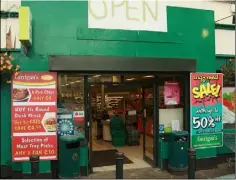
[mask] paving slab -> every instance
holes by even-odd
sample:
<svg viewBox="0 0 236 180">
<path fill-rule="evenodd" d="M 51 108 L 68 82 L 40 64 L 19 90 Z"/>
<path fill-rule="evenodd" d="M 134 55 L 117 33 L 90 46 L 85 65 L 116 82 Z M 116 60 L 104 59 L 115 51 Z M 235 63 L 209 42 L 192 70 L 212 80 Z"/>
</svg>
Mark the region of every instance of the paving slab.
<svg viewBox="0 0 236 180">
<path fill-rule="evenodd" d="M 124 179 L 186 179 L 188 178 L 187 173 L 171 173 L 167 171 L 158 169 L 157 168 L 153 168 L 149 167 L 151 168 L 134 169 L 130 169 L 124 170 Z M 227 166 L 227 164 L 221 164 L 217 166 L 217 168 L 206 170 L 197 171 L 196 174 L 196 179 L 213 179 L 222 176 L 231 174 L 235 174 L 234 169 Z M 102 172 L 96 172 L 92 173 L 88 178 L 84 177 L 84 179 L 114 179 L 115 177 L 115 171 L 104 171 Z"/>
</svg>

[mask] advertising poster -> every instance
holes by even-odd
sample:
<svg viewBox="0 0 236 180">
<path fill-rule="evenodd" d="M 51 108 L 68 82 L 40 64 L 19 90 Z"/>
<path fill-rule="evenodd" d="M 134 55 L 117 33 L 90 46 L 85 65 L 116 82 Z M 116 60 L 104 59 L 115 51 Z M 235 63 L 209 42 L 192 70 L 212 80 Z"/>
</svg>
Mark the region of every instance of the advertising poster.
<svg viewBox="0 0 236 180">
<path fill-rule="evenodd" d="M 61 136 L 70 135 L 74 135 L 74 129 L 73 114 L 71 113 L 58 113 L 57 116 L 57 121 L 58 119 L 57 126 L 58 128 L 57 129 L 58 135 Z"/>
<path fill-rule="evenodd" d="M 73 113 L 74 121 L 78 123 L 84 122 L 84 111 L 74 111 Z"/>
<path fill-rule="evenodd" d="M 12 77 L 12 122 L 12 161 L 28 161 L 30 155 L 39 155 L 41 160 L 57 160 L 57 124 L 56 120 L 57 104 L 57 84 L 56 86 L 57 77 L 56 73 L 44 72 L 21 72 L 17 75 Z"/>
<path fill-rule="evenodd" d="M 165 105 L 178 105 L 180 102 L 180 87 L 178 82 L 167 82 L 166 80 L 164 87 L 164 101 Z"/>
<path fill-rule="evenodd" d="M 235 127 L 235 121 L 236 103 L 236 92 L 235 87 L 224 87 L 223 90 L 223 119 L 224 129 L 234 129 Z"/>
<path fill-rule="evenodd" d="M 190 135 L 191 147 L 197 149 L 217 147 L 223 146 L 223 123 L 222 119 L 223 109 L 223 74 L 219 73 L 192 73 L 190 77 L 190 109 L 191 117 L 190 126 L 191 124 Z"/>
</svg>

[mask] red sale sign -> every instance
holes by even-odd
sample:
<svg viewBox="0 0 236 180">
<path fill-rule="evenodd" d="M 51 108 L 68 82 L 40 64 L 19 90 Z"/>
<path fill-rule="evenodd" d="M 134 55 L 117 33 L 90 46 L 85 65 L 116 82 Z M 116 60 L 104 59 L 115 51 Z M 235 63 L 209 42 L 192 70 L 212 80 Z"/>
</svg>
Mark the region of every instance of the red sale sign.
<svg viewBox="0 0 236 180">
<path fill-rule="evenodd" d="M 57 87 L 56 85 L 57 77 L 56 73 L 46 72 L 21 72 L 17 75 L 12 77 L 12 161 L 25 161 L 29 160 L 29 156 L 34 155 L 39 155 L 41 160 L 57 160 L 57 121 L 56 117 L 57 107 Z"/>
</svg>

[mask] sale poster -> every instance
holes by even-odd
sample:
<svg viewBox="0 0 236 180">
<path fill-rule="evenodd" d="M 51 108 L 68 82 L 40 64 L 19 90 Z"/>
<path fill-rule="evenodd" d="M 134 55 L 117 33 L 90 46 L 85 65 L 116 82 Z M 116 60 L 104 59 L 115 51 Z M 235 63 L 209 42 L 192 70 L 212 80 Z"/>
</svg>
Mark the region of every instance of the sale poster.
<svg viewBox="0 0 236 180">
<path fill-rule="evenodd" d="M 190 132 L 191 147 L 197 149 L 217 147 L 223 147 L 223 123 L 222 119 L 223 109 L 223 74 L 219 73 L 191 73 L 190 80 L 190 107 L 191 119 L 190 123 L 191 127 Z"/>
<path fill-rule="evenodd" d="M 178 105 L 180 102 L 180 87 L 178 82 L 168 82 L 166 81 L 164 85 L 164 101 L 165 105 Z"/>
<path fill-rule="evenodd" d="M 12 161 L 28 161 L 30 155 L 39 155 L 41 160 L 57 160 L 57 114 L 56 116 L 57 108 L 57 77 L 56 73 L 46 72 L 21 72 L 16 75 L 12 77 L 12 90 L 11 88 L 12 99 Z"/>
</svg>

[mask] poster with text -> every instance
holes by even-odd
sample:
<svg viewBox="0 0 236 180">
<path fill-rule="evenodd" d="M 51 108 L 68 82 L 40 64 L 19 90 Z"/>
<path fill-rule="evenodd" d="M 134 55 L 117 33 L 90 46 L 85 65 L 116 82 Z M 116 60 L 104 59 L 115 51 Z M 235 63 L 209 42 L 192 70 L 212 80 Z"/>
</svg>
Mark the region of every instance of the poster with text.
<svg viewBox="0 0 236 180">
<path fill-rule="evenodd" d="M 21 72 L 12 77 L 12 87 L 11 91 L 12 95 L 12 152 L 12 161 L 28 161 L 30 155 L 39 155 L 41 160 L 57 160 L 57 124 L 56 120 L 57 116 L 57 77 L 56 73 L 46 72 Z"/>
<path fill-rule="evenodd" d="M 222 119 L 223 109 L 223 74 L 219 73 L 192 73 L 190 77 L 190 115 L 191 113 L 190 123 L 191 127 L 190 132 L 191 147 L 197 149 L 210 148 L 215 147 L 219 147 L 223 146 L 223 123 Z"/>
<path fill-rule="evenodd" d="M 165 105 L 178 105 L 180 102 L 180 87 L 178 82 L 170 82 L 166 81 L 164 87 L 164 101 Z"/>
</svg>

